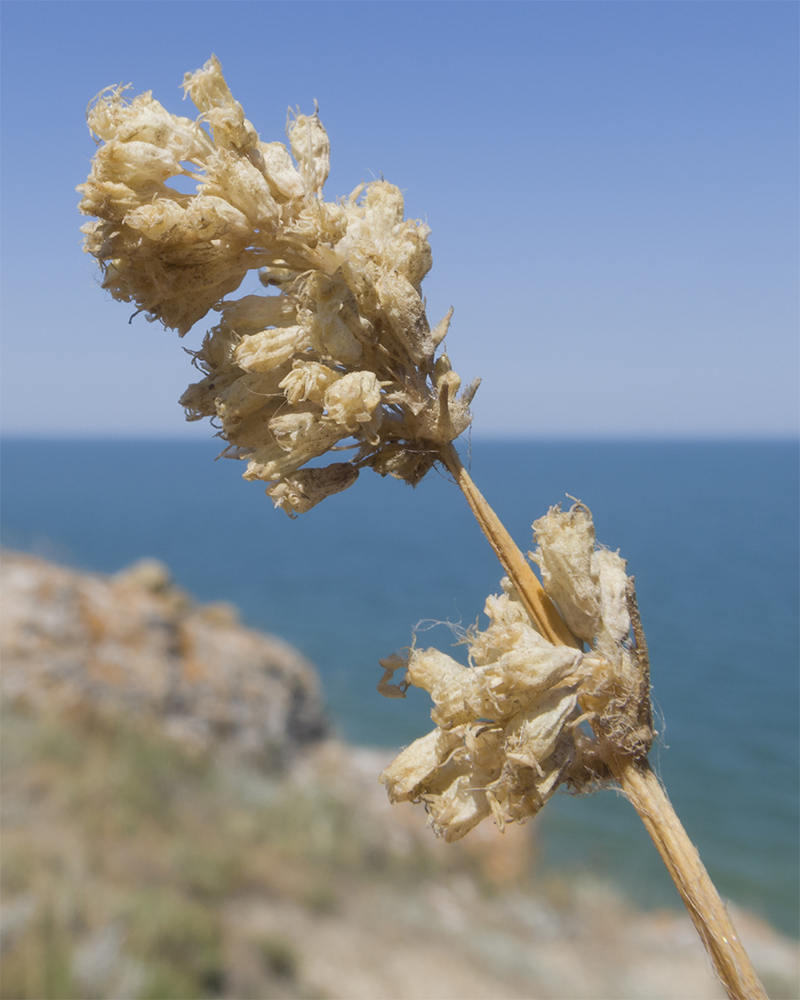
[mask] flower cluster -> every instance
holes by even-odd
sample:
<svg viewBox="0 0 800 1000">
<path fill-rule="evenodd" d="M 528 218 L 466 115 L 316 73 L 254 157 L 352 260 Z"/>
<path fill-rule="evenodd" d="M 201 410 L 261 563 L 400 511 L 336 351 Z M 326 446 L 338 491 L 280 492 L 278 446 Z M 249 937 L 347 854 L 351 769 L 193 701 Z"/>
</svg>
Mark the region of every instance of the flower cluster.
<svg viewBox="0 0 800 1000">
<path fill-rule="evenodd" d="M 435 704 L 431 714 L 437 728 L 406 748 L 381 775 L 392 801 L 424 801 L 435 832 L 449 842 L 460 838 L 490 814 L 501 829 L 509 821 L 523 822 L 535 814 L 563 781 L 578 789 L 603 776 L 600 740 L 605 720 L 615 716 L 617 730 L 608 737 L 634 733 L 634 743 L 615 742 L 614 751 L 643 752 L 653 735 L 638 723 L 639 699 L 649 700 L 646 677 L 642 677 L 641 650 L 631 641 L 630 584 L 620 555 L 596 547 L 591 513 L 579 504 L 566 513 L 555 507 L 534 526 L 539 545 L 535 558 L 542 568 L 545 590 L 558 604 L 575 635 L 590 645 L 589 652 L 550 643 L 537 631 L 508 580 L 503 581 L 504 594 L 487 598 L 488 629 L 469 633 L 469 667 L 434 649 L 411 649 L 406 659 L 395 656 L 381 662 L 385 672 L 378 689 L 388 696 L 403 696 L 408 684 L 427 690 Z M 594 740 L 579 725 L 588 719 L 598 735 Z M 402 683 L 392 684 L 390 680 L 397 669 L 406 669 Z M 624 701 L 628 714 L 619 712 Z"/>
<path fill-rule="evenodd" d="M 469 407 L 477 382 L 457 396 L 461 383 L 445 354 L 435 355 L 448 330 L 452 310 L 434 330 L 429 326 L 419 285 L 432 265 L 427 226 L 405 219 L 400 189 L 382 180 L 360 185 L 342 202 L 325 202 L 321 193 L 329 171 L 330 145 L 318 115 L 291 114 L 287 127 L 290 151 L 282 142 L 262 142 L 228 88 L 216 57 L 186 78 L 183 87 L 201 113 L 197 121 L 169 114 L 148 92 L 127 103 L 122 87 L 102 92 L 88 111 L 89 128 L 101 141 L 82 192 L 80 211 L 97 219 L 83 227 L 86 250 L 97 258 L 105 274 L 102 287 L 183 335 L 212 309 L 221 315 L 193 357 L 204 375 L 180 399 L 189 419 L 216 418 L 231 456 L 248 460 L 245 478 L 265 480 L 274 502 L 292 515 L 351 485 L 364 465 L 416 484 L 438 459 L 441 449 L 470 425 Z M 302 467 L 349 438 L 355 451 L 352 461 L 311 468 Z M 253 268 L 258 271 L 265 293 L 229 298 Z M 166 182 L 180 176 L 197 180 L 196 194 L 184 194 Z"/>
</svg>

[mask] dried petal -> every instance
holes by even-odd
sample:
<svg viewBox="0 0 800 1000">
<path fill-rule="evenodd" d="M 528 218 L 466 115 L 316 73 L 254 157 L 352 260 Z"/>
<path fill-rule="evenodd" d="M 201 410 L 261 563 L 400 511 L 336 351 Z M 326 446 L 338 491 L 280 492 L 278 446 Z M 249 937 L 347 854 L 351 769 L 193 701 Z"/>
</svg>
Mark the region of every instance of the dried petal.
<svg viewBox="0 0 800 1000">
<path fill-rule="evenodd" d="M 285 376 L 279 386 L 284 389 L 285 397 L 292 405 L 296 405 L 307 400 L 320 404 L 324 403 L 326 390 L 341 377 L 330 368 L 317 362 L 308 362 L 297 359 L 293 364 L 292 371 Z"/>
<path fill-rule="evenodd" d="M 485 790 L 473 788 L 471 775 L 467 773 L 455 778 L 453 782 L 440 792 L 421 796 L 431 818 L 431 825 L 435 833 L 449 843 L 459 840 L 472 830 L 482 820 L 491 814 L 491 808 Z"/>
<path fill-rule="evenodd" d="M 374 373 L 362 371 L 348 374 L 333 382 L 325 393 L 324 404 L 330 418 L 354 433 L 358 429 L 358 425 L 369 423 L 381 401 L 381 392 L 379 383 Z"/>
<path fill-rule="evenodd" d="M 273 499 L 275 506 L 284 510 L 291 516 L 306 512 L 327 497 L 349 488 L 358 478 L 358 470 L 350 463 L 335 463 L 323 468 L 312 468 L 299 471 L 287 477 L 265 491 Z"/>
<path fill-rule="evenodd" d="M 418 364 L 431 357 L 435 349 L 427 320 L 423 303 L 420 296 L 408 279 L 397 273 L 388 273 L 376 285 L 380 305 L 390 324 L 394 333 L 411 359 Z"/>
<path fill-rule="evenodd" d="M 576 637 L 591 642 L 597 634 L 600 611 L 600 599 L 599 584 L 594 566 L 595 534 L 590 512 L 578 503 L 565 513 L 559 506 L 551 508 L 546 516 L 535 522 L 534 529 L 539 546 L 534 557 L 542 572 L 542 579 L 546 592 L 557 604 L 570 629 Z"/>
<path fill-rule="evenodd" d="M 296 169 L 284 144 L 279 142 L 266 143 L 260 142 L 258 146 L 261 159 L 260 167 L 270 185 L 273 194 L 278 200 L 295 199 L 300 199 L 304 196 L 306 189 L 303 179 Z"/>
<path fill-rule="evenodd" d="M 625 561 L 617 553 L 601 549 L 594 553 L 594 564 L 600 587 L 600 615 L 604 632 L 612 642 L 619 643 L 628 637 L 631 629 L 631 623 L 627 600 L 628 580 Z"/>
<path fill-rule="evenodd" d="M 96 172 L 102 176 L 111 174 L 116 181 L 134 186 L 140 186 L 150 181 L 162 182 L 170 177 L 182 173 L 182 168 L 171 151 L 142 141 L 121 142 L 117 140 L 111 140 L 104 147 L 95 164 Z"/>
<path fill-rule="evenodd" d="M 429 692 L 435 705 L 431 716 L 440 726 L 449 728 L 479 716 L 482 701 L 477 680 L 477 670 L 465 667 L 447 655 L 433 648 L 424 650 L 414 649 L 410 655 L 407 678 L 410 683 Z"/>
<path fill-rule="evenodd" d="M 381 774 L 380 781 L 386 785 L 391 801 L 412 801 L 419 797 L 421 791 L 432 776 L 448 759 L 453 751 L 463 745 L 463 731 L 459 730 L 446 731 L 437 728 L 413 743 L 400 754 Z"/>
<path fill-rule="evenodd" d="M 248 295 L 234 301 L 223 303 L 216 307 L 222 314 L 222 324 L 240 335 L 261 331 L 270 326 L 290 326 L 296 324 L 296 312 L 295 305 L 289 297 L 284 295 L 275 296 Z"/>
<path fill-rule="evenodd" d="M 215 401 L 215 411 L 229 437 L 246 417 L 263 408 L 266 404 L 280 396 L 279 387 L 280 380 L 286 369 L 284 365 L 265 373 L 252 373 L 235 377 L 240 374 L 236 368 L 230 373 L 236 378 L 231 385 L 218 391 Z"/>
<path fill-rule="evenodd" d="M 506 746 L 508 758 L 519 764 L 541 770 L 541 765 L 552 752 L 567 719 L 574 711 L 577 698 L 574 690 L 564 689 L 553 690 L 537 704 L 535 708 L 514 717 L 506 729 Z"/>
<path fill-rule="evenodd" d="M 251 123 L 245 119 L 241 105 L 235 101 L 223 77 L 221 65 L 215 55 L 201 69 L 192 74 L 185 74 L 183 86 L 185 92 L 202 112 L 212 128 L 215 144 L 233 147 L 245 151 L 255 146 L 258 140 L 257 134 Z"/>
<path fill-rule="evenodd" d="M 326 131 L 319 120 L 318 114 L 311 116 L 297 114 L 294 120 L 289 122 L 287 129 L 293 155 L 298 164 L 299 170 L 309 190 L 320 194 L 330 171 L 330 143 Z"/>
<path fill-rule="evenodd" d="M 269 186 L 263 174 L 248 160 L 237 155 L 231 151 L 222 149 L 217 151 L 207 162 L 207 178 L 200 187 L 201 193 L 225 198 L 245 215 L 254 229 L 271 228 L 280 218 L 280 208 L 272 196 Z"/>
<path fill-rule="evenodd" d="M 244 337 L 234 353 L 234 361 L 242 369 L 252 372 L 266 372 L 281 365 L 299 351 L 310 346 L 306 330 L 301 326 L 293 326 L 281 329 L 272 328 Z"/>
<path fill-rule="evenodd" d="M 278 415 L 269 422 L 269 432 L 272 439 L 248 456 L 249 463 L 243 478 L 250 479 L 276 480 L 288 476 L 309 460 L 325 453 L 344 433 L 335 425 L 321 423 L 315 413 L 306 411 Z"/>
</svg>

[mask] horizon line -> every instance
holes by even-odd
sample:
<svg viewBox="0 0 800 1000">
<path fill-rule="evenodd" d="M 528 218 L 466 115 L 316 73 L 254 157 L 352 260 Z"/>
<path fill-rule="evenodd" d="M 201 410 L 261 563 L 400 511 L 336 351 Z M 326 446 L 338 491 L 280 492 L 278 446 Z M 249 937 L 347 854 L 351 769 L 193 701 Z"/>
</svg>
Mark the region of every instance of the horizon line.
<svg viewBox="0 0 800 1000">
<path fill-rule="evenodd" d="M 746 432 L 638 433 L 616 433 L 600 435 L 587 433 L 559 434 L 525 434 L 518 432 L 494 433 L 477 433 L 456 440 L 455 444 L 484 443 L 642 443 L 758 443 L 779 442 L 800 444 L 800 430 L 794 433 L 784 432 Z M 44 441 L 48 442 L 79 443 L 131 442 L 187 444 L 215 443 L 215 436 L 206 437 L 182 434 L 123 432 L 119 433 L 86 432 L 66 433 L 37 431 L 0 433 L 0 443 Z M 216 441 L 216 445 L 224 445 L 223 441 Z"/>
</svg>

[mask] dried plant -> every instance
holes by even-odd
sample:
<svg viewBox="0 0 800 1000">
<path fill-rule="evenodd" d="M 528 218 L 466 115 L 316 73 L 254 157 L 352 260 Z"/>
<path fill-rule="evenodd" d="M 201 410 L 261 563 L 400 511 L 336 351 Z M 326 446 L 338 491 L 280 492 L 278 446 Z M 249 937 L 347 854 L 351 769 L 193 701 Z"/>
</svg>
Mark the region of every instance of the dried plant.
<svg viewBox="0 0 800 1000">
<path fill-rule="evenodd" d="M 508 577 L 503 580 L 504 594 L 487 598 L 485 611 L 491 626 L 468 635 L 470 667 L 434 649 L 411 649 L 406 662 L 396 658 L 384 661 L 383 693 L 392 693 L 388 678 L 401 666 L 406 676 L 394 692 L 401 694 L 409 683 L 428 691 L 435 703 L 432 717 L 438 728 L 406 749 L 382 776 L 394 801 L 423 800 L 431 814 L 433 829 L 449 841 L 459 839 L 489 814 L 502 830 L 506 822 L 528 820 L 563 782 L 577 792 L 611 776 L 603 756 L 604 743 L 633 757 L 645 756 L 653 740 L 644 642 L 632 642 L 631 609 L 635 609 L 633 585 L 618 554 L 596 548 L 591 514 L 578 504 L 566 513 L 555 507 L 534 526 L 540 545 L 534 557 L 541 567 L 547 592 L 555 599 L 574 636 L 592 647 L 587 654 L 572 646 L 550 642 L 534 627 Z M 589 721 L 597 737 L 590 738 L 580 724 Z"/>
<path fill-rule="evenodd" d="M 415 485 L 438 462 L 451 472 L 507 574 L 501 595 L 487 600 L 488 629 L 468 633 L 469 667 L 432 648 L 384 659 L 381 693 L 400 698 L 411 683 L 431 693 L 435 730 L 406 748 L 382 776 L 392 800 L 424 801 L 436 834 L 456 841 L 487 816 L 502 826 L 531 818 L 562 783 L 575 790 L 615 781 L 635 807 L 668 867 L 730 997 L 755 1000 L 766 996 L 710 879 L 646 759 L 653 738 L 648 658 L 633 586 L 622 557 L 596 545 L 591 512 L 580 502 L 567 511 L 555 508 L 534 524 L 542 583 L 464 469 L 452 442 L 471 424 L 470 405 L 478 382 L 464 390 L 442 347 L 453 310 L 431 329 L 420 286 L 432 263 L 426 225 L 405 219 L 402 193 L 384 180 L 359 185 L 345 200 L 326 203 L 321 192 L 329 171 L 329 141 L 318 115 L 289 114 L 288 145 L 262 142 L 228 88 L 215 57 L 184 79 L 184 90 L 201 112 L 197 121 L 170 114 L 148 93 L 127 102 L 124 87 L 109 88 L 96 97 L 88 112 L 89 128 L 101 141 L 82 192 L 81 212 L 98 220 L 84 225 L 85 247 L 103 268 L 103 288 L 183 335 L 212 310 L 220 316 L 193 357 L 204 376 L 181 397 L 189 419 L 215 418 L 228 456 L 246 460 L 245 478 L 263 480 L 274 503 L 293 517 L 352 484 L 365 466 Z M 232 298 L 249 270 L 257 270 L 265 293 Z M 171 177 L 195 178 L 196 194 L 184 194 L 168 184 Z M 349 447 L 352 458 L 321 466 L 307 463 Z"/>
<path fill-rule="evenodd" d="M 181 400 L 189 420 L 216 417 L 231 456 L 247 459 L 245 478 L 269 481 L 268 495 L 290 514 L 305 512 L 327 496 L 350 487 L 364 465 L 416 484 L 439 458 L 440 449 L 470 425 L 469 406 L 477 383 L 458 396 L 460 381 L 444 355 L 434 356 L 448 329 L 450 313 L 431 331 L 419 287 L 432 262 L 427 226 L 405 219 L 400 189 L 382 180 L 360 185 L 342 202 L 326 202 L 320 195 L 329 171 L 329 141 L 318 115 L 290 114 L 287 131 L 294 162 L 284 143 L 263 143 L 226 86 L 218 60 L 212 58 L 201 71 L 186 76 L 183 86 L 202 114 L 197 122 L 169 114 L 148 92 L 127 103 L 121 86 L 104 91 L 88 110 L 88 127 L 102 142 L 85 185 L 79 211 L 99 219 L 84 226 L 85 249 L 97 258 L 104 272 L 103 287 L 183 335 L 213 308 L 221 316 L 193 357 L 205 378 L 189 387 Z M 354 460 L 317 469 L 303 467 L 347 438 L 357 450 Z M 230 299 L 250 269 L 257 270 L 266 293 Z M 197 179 L 197 194 L 180 194 L 166 182 L 181 175 Z"/>
</svg>

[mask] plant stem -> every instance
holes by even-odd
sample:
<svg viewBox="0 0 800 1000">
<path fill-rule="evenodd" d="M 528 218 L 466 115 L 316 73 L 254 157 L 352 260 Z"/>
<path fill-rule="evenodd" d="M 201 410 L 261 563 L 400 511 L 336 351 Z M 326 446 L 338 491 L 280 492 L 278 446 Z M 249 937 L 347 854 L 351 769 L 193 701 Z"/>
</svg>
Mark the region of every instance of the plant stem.
<svg viewBox="0 0 800 1000">
<path fill-rule="evenodd" d="M 620 787 L 641 818 L 681 896 L 711 959 L 718 976 L 731 1000 L 769 1000 L 744 949 L 719 895 L 660 783 L 646 760 L 608 754 L 604 758 Z M 476 518 L 537 628 L 551 643 L 581 648 L 581 644 L 574 638 L 520 550 L 468 474 L 452 443 L 441 449 L 442 459 L 464 494 Z M 645 694 L 649 700 L 649 683 Z"/>
<path fill-rule="evenodd" d="M 664 789 L 647 761 L 610 757 L 607 762 L 622 790 L 641 818 L 672 878 L 713 963 L 717 974 L 731 1000 L 767 1000 L 767 995 L 740 940 L 726 909 L 700 858 L 696 848 L 687 835 Z"/>
<path fill-rule="evenodd" d="M 453 445 L 449 444 L 441 449 L 442 458 L 468 502 L 482 530 L 518 593 L 523 604 L 542 635 L 554 644 L 582 648 L 581 644 L 571 633 L 527 561 L 496 514 L 483 497 L 464 467 Z"/>
</svg>

